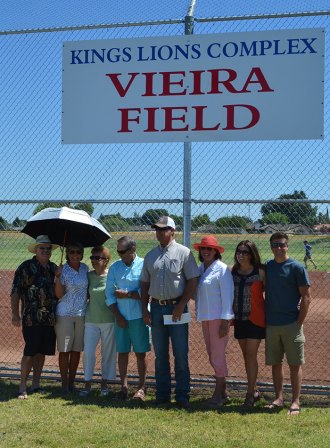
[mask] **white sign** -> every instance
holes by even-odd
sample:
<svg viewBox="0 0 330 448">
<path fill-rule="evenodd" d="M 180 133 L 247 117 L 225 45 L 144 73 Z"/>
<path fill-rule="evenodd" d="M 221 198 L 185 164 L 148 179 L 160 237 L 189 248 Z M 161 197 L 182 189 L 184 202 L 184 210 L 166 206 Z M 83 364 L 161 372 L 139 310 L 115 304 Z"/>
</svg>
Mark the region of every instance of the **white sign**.
<svg viewBox="0 0 330 448">
<path fill-rule="evenodd" d="M 63 109 L 62 138 L 64 144 L 81 143 L 148 142 L 293 139 L 323 139 L 324 33 L 322 29 L 289 30 L 201 35 L 67 42 L 63 46 Z"/>
</svg>

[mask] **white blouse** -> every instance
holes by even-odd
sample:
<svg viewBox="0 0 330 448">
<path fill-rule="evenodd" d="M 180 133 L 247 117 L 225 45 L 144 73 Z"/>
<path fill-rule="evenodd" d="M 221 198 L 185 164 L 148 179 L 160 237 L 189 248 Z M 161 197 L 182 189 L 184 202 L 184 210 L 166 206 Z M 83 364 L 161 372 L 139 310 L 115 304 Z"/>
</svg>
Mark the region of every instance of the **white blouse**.
<svg viewBox="0 0 330 448">
<path fill-rule="evenodd" d="M 204 262 L 199 266 L 200 274 L 196 300 L 196 316 L 198 321 L 221 319 L 230 320 L 234 317 L 233 310 L 234 286 L 231 272 L 226 264 L 219 260 L 215 260 L 204 272 Z"/>
<path fill-rule="evenodd" d="M 88 279 L 87 274 L 89 270 L 88 266 L 84 263 L 80 263 L 79 270 L 77 271 L 71 267 L 66 263 L 63 267 L 62 273 L 60 279 L 61 284 L 65 287 L 65 294 L 58 302 L 56 310 L 56 316 L 67 316 L 72 317 L 81 316 L 85 316 L 87 304 L 87 299 Z"/>
</svg>

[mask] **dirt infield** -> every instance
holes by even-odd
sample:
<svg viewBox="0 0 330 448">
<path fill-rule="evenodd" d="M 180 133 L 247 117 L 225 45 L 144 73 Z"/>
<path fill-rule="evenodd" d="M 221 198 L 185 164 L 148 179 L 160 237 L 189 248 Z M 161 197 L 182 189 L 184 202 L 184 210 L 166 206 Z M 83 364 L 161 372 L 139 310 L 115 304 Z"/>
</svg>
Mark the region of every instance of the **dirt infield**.
<svg viewBox="0 0 330 448">
<path fill-rule="evenodd" d="M 313 271 L 310 275 L 312 284 L 312 303 L 305 323 L 306 347 L 305 351 L 306 363 L 304 367 L 303 378 L 304 384 L 323 385 L 330 385 L 330 359 L 327 345 L 330 338 L 330 293 L 330 273 Z M 19 367 L 23 346 L 21 329 L 14 327 L 11 322 L 10 300 L 9 296 L 13 275 L 13 271 L 0 271 L 0 362 L 2 367 L 13 366 Z M 200 324 L 194 320 L 194 304 L 191 308 L 193 320 L 190 326 L 190 360 L 191 376 L 200 377 L 212 375 L 212 371 L 210 367 L 206 353 Z M 237 342 L 233 339 L 232 329 L 227 351 L 227 355 L 230 379 L 245 379 L 243 360 Z M 259 381 L 271 381 L 271 373 L 270 368 L 264 365 L 264 344 L 262 343 L 259 352 Z M 46 368 L 58 370 L 57 356 L 46 358 Z M 154 360 L 153 353 L 150 353 L 148 374 L 154 374 Z M 136 368 L 132 354 L 130 362 L 130 372 L 135 374 Z M 287 367 L 285 373 L 285 380 L 289 379 Z M 96 368 L 99 369 L 99 363 Z"/>
</svg>

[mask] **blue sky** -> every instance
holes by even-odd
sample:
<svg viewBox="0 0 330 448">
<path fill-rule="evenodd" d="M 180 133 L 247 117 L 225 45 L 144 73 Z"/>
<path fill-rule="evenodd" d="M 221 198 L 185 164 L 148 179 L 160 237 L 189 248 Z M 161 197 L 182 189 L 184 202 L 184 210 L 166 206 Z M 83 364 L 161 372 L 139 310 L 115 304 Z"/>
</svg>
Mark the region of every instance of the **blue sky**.
<svg viewBox="0 0 330 448">
<path fill-rule="evenodd" d="M 0 145 L 1 165 L 0 188 L 2 200 L 85 199 L 173 199 L 182 197 L 183 147 L 181 143 L 94 145 L 61 145 L 61 99 L 62 43 L 67 40 L 110 39 L 184 34 L 182 24 L 71 32 L 30 34 L 1 36 L 1 76 Z M 192 198 L 197 199 L 271 199 L 294 190 L 304 190 L 310 199 L 329 199 L 329 97 L 328 54 L 327 50 L 325 69 L 325 140 L 309 141 L 276 141 L 193 143 L 192 148 Z M 145 2 L 81 1 L 78 8 L 76 1 L 3 1 L 0 5 L 0 30 L 14 30 L 95 24 L 184 18 L 189 1 Z M 300 11 L 313 10 L 329 10 L 329 1 L 236 1 L 227 2 L 197 0 L 195 17 Z M 232 22 L 195 23 L 195 34 L 298 28 L 324 27 L 329 31 L 329 16 Z M 252 218 L 258 218 L 260 206 L 217 206 L 195 205 L 192 214 L 206 213 L 215 218 L 225 214 L 251 214 Z M 125 217 L 148 208 L 165 207 L 153 204 L 140 206 L 96 206 L 95 217 L 101 212 L 112 213 L 121 212 Z M 0 206 L 0 216 L 27 218 L 34 206 Z M 174 214 L 181 214 L 182 205 L 165 206 Z M 319 211 L 325 211 L 325 206 L 319 206 Z"/>
</svg>

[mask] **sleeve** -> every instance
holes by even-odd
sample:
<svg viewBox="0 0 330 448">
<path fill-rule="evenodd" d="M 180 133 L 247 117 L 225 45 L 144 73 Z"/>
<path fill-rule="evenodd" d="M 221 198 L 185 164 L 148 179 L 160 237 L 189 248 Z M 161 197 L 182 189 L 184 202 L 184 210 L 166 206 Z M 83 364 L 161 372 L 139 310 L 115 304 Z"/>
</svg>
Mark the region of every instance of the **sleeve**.
<svg viewBox="0 0 330 448">
<path fill-rule="evenodd" d="M 22 276 L 22 266 L 19 266 L 15 272 L 13 281 L 12 285 L 11 294 L 16 293 L 20 296 L 20 294 L 22 287 L 22 280 L 21 282 Z"/>
<path fill-rule="evenodd" d="M 114 293 L 116 288 L 115 278 L 114 271 L 115 269 L 113 265 L 112 265 L 109 270 L 107 277 L 105 293 L 106 298 L 105 301 L 108 307 L 109 306 L 118 302 L 117 301 L 117 300 Z"/>
<path fill-rule="evenodd" d="M 190 250 L 188 256 L 186 259 L 183 266 L 183 270 L 186 280 L 189 280 L 200 276 L 200 273 L 197 264 L 193 255 L 191 251 Z"/>
<path fill-rule="evenodd" d="M 145 257 L 143 262 L 143 266 L 142 268 L 140 280 L 143 282 L 148 283 L 150 283 L 150 274 L 148 270 L 148 262 L 146 257 Z"/>
<path fill-rule="evenodd" d="M 234 289 L 234 285 L 232 275 L 228 267 L 226 267 L 224 271 L 222 270 L 219 274 L 219 280 L 221 300 L 221 319 L 230 320 L 234 317 L 233 309 Z"/>
<path fill-rule="evenodd" d="M 295 274 L 298 287 L 309 286 L 310 286 L 310 283 L 309 276 L 306 269 L 302 266 L 304 265 L 297 264 L 295 268 Z"/>
</svg>

